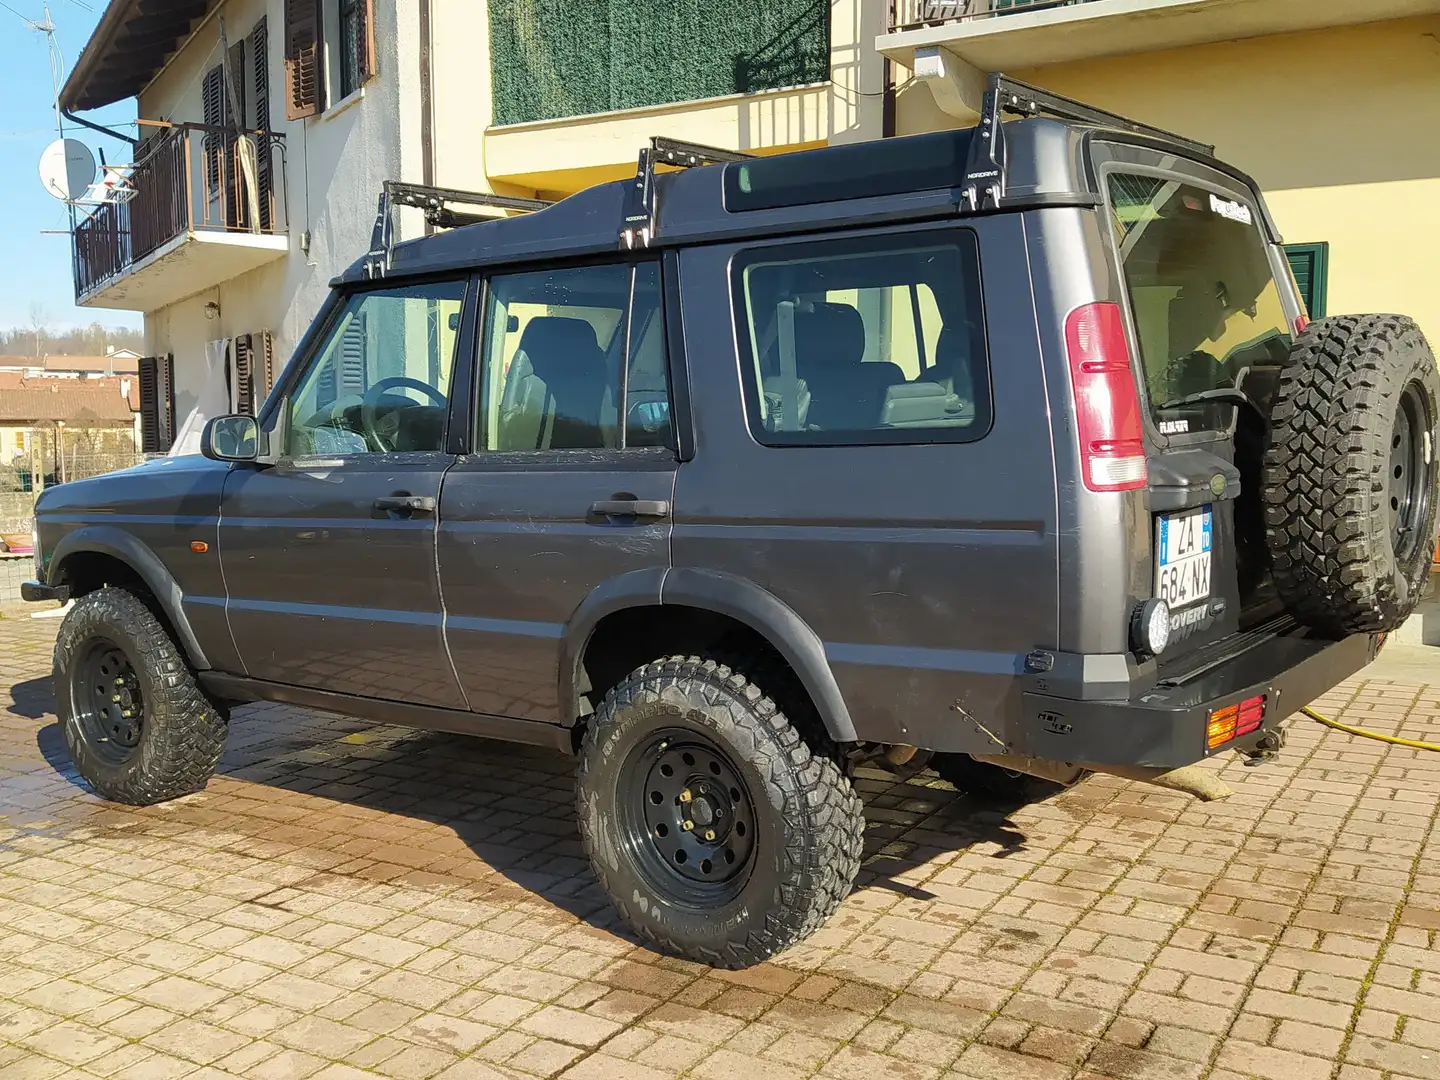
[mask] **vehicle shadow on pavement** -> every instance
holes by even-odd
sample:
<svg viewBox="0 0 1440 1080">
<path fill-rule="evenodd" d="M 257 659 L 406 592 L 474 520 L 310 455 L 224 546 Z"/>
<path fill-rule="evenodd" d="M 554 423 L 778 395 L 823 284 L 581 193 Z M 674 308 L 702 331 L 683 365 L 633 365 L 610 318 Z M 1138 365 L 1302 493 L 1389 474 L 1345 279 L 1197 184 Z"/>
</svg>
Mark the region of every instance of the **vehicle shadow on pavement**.
<svg viewBox="0 0 1440 1080">
<path fill-rule="evenodd" d="M 557 908 L 575 918 L 640 945 L 623 926 L 593 877 L 579 841 L 573 809 L 573 760 L 553 751 L 443 733 L 405 729 L 279 705 L 251 705 L 235 710 L 225 756 L 205 795 L 169 805 L 164 813 L 170 826 L 184 822 L 252 835 L 258 846 L 271 842 L 313 849 L 319 873 L 375 882 L 454 889 L 479 902 Z M 932 899 L 916 873 L 939 854 L 976 848 L 1002 859 L 1023 850 L 1027 837 L 1009 816 L 1023 805 L 961 796 L 926 772 L 905 780 L 863 768 L 855 781 L 866 807 L 865 861 L 856 888 L 878 888 L 918 900 Z M 53 770 L 76 787 L 89 790 L 72 765 L 59 724 L 53 721 L 36 730 L 36 747 Z M 27 716 L 54 716 L 48 678 L 14 686 L 15 712 Z"/>
</svg>

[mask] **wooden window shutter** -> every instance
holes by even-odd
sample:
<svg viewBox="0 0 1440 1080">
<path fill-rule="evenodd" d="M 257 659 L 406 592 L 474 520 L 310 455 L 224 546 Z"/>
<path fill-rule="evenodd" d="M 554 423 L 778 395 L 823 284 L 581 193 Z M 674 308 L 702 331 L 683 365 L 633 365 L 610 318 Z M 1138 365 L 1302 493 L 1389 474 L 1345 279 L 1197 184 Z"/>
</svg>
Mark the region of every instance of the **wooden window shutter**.
<svg viewBox="0 0 1440 1080">
<path fill-rule="evenodd" d="M 1313 244 L 1292 244 L 1286 246 L 1286 252 L 1296 283 L 1305 302 L 1308 313 L 1313 320 L 1326 317 L 1328 302 L 1328 243 Z"/>
<path fill-rule="evenodd" d="M 320 111 L 322 92 L 321 14 L 319 0 L 285 0 L 285 34 L 286 116 L 292 120 L 314 115 Z"/>
<path fill-rule="evenodd" d="M 160 439 L 162 451 L 168 452 L 173 444 L 176 432 L 176 419 L 174 385 L 174 357 L 172 353 L 165 356 L 160 366 L 160 414 L 164 424 Z"/>
<path fill-rule="evenodd" d="M 359 58 L 360 80 L 362 84 L 377 73 L 376 60 L 374 22 L 374 0 L 359 0 L 359 12 L 361 23 L 359 30 L 359 38 L 360 54 Z"/>
<path fill-rule="evenodd" d="M 141 425 L 141 452 L 147 454 L 159 452 L 160 436 L 160 423 L 158 387 L 158 357 L 146 357 L 139 360 L 138 370 Z"/>
<path fill-rule="evenodd" d="M 218 128 L 223 127 L 228 110 L 225 105 L 224 65 L 217 65 L 205 73 L 202 84 L 203 123 L 208 127 Z M 210 199 L 215 199 L 220 192 L 221 159 L 225 139 L 216 132 L 207 130 L 203 140 L 206 184 Z"/>
<path fill-rule="evenodd" d="M 338 394 L 342 396 L 354 394 L 363 396 L 368 388 L 366 317 L 362 310 L 356 313 L 344 330 L 340 346 L 339 363 Z"/>
<path fill-rule="evenodd" d="M 267 19 L 263 16 L 252 31 L 250 37 L 253 73 L 255 128 L 263 133 L 270 130 L 268 66 L 268 34 Z M 273 223 L 273 168 L 271 148 L 268 139 L 256 138 L 257 176 L 260 218 L 259 225 L 262 230 L 269 230 Z"/>
<path fill-rule="evenodd" d="M 240 335 L 235 338 L 233 348 L 235 370 L 236 398 L 233 407 L 237 413 L 254 415 L 256 395 L 254 352 L 251 335 Z"/>
<path fill-rule="evenodd" d="M 274 387 L 276 378 L 274 341 L 273 336 L 269 331 L 263 331 L 258 335 L 259 341 L 256 348 L 257 355 L 256 366 L 263 380 L 263 392 L 266 397 Z"/>
</svg>

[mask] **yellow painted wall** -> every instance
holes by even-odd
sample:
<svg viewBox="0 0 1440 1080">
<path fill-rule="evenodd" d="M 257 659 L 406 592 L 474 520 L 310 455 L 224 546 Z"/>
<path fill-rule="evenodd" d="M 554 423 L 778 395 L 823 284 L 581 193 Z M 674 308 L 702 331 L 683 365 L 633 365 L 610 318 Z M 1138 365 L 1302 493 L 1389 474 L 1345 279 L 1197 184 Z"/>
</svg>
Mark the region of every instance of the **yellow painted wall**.
<svg viewBox="0 0 1440 1080">
<path fill-rule="evenodd" d="M 491 191 L 557 198 L 599 183 L 633 176 L 638 152 L 655 134 L 720 147 L 762 152 L 811 148 L 836 143 L 880 138 L 884 64 L 873 43 L 884 29 L 886 6 L 877 0 L 830 0 L 831 81 L 815 86 L 502 127 L 481 131 L 491 110 L 488 85 L 477 90 L 474 75 L 488 64 L 488 50 L 468 28 L 475 18 L 466 5 L 435 6 L 436 81 L 434 98 L 438 184 L 475 189 L 488 181 Z"/>
<path fill-rule="evenodd" d="M 1425 17 L 1331 30 L 1248 40 L 1008 72 L 1027 81 L 1216 144 L 1218 156 L 1255 176 L 1288 243 L 1330 243 L 1328 305 L 1330 314 L 1388 311 L 1414 315 L 1440 348 L 1440 56 L 1440 17 Z M 915 82 L 899 92 L 896 121 L 900 135 L 952 127 L 957 121 L 937 109 L 928 87 Z"/>
</svg>

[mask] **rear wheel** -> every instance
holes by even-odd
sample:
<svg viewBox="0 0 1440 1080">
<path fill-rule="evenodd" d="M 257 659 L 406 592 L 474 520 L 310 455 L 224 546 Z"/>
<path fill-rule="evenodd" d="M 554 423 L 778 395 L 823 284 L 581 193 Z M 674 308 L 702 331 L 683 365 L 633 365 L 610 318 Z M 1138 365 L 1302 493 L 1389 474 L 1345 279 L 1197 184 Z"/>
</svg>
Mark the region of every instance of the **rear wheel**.
<svg viewBox="0 0 1440 1080">
<path fill-rule="evenodd" d="M 627 923 L 643 938 L 669 952 L 715 966 L 743 967 L 764 961 L 816 930 L 848 894 L 860 864 L 864 818 L 859 798 L 831 755 L 808 744 L 768 697 L 742 674 L 711 659 L 675 657 L 641 667 L 610 691 L 585 733 L 576 781 L 580 833 L 598 879 Z"/>
<path fill-rule="evenodd" d="M 1276 588 L 1293 615 L 1313 628 L 1335 635 L 1396 630 L 1419 602 L 1434 553 L 1440 464 L 1435 443 L 1440 434 L 1440 377 L 1432 351 L 1415 322 L 1401 316 L 1367 315 L 1317 320 L 1298 338 L 1276 393 L 1263 479 L 1267 542 L 1272 556 Z"/>
<path fill-rule="evenodd" d="M 146 806 L 202 789 L 218 763 L 226 739 L 227 719 L 205 697 L 164 626 L 142 600 L 124 589 L 107 587 L 79 598 L 61 623 L 54 655 L 56 710 L 73 764 L 98 795 L 112 801 Z"/>
</svg>

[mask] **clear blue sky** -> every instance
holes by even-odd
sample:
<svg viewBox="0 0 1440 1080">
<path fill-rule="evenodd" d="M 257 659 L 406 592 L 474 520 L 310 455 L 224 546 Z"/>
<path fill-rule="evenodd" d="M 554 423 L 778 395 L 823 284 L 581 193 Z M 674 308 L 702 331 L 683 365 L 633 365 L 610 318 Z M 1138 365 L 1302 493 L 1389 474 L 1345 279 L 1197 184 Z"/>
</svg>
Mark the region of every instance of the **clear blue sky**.
<svg viewBox="0 0 1440 1080">
<path fill-rule="evenodd" d="M 28 325 L 32 304 L 41 304 L 56 327 L 99 321 L 107 325 L 140 326 L 139 313 L 77 308 L 74 304 L 69 236 L 43 234 L 42 230 L 68 229 L 67 207 L 47 194 L 39 181 L 38 162 L 44 147 L 57 137 L 49 55 L 44 34 L 27 28 L 25 19 L 38 20 L 43 16 L 42 0 L 0 0 L 0 328 Z M 59 75 L 62 83 L 102 13 L 106 0 L 51 0 L 51 11 L 64 64 Z M 102 147 L 107 162 L 129 161 L 130 146 L 67 123 L 66 134 L 83 140 L 98 156 Z M 134 102 L 132 98 L 84 116 L 133 135 Z"/>
</svg>

